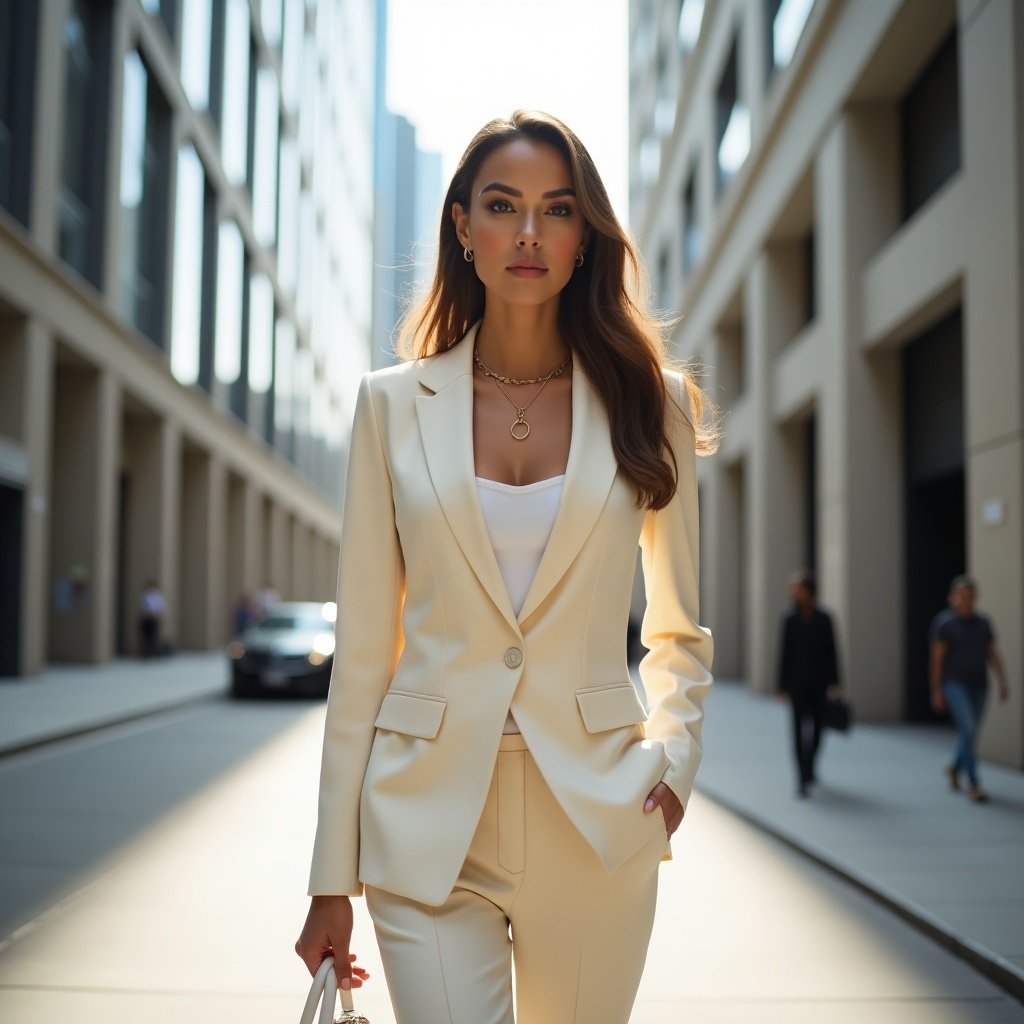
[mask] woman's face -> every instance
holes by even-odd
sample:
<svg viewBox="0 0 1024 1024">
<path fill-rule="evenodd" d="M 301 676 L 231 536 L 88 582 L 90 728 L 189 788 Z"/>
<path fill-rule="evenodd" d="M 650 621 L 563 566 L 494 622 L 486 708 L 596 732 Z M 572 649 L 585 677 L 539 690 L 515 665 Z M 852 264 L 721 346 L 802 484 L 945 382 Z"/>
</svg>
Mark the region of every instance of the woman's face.
<svg viewBox="0 0 1024 1024">
<path fill-rule="evenodd" d="M 519 137 L 496 148 L 485 159 L 473 183 L 468 209 L 455 202 L 451 211 L 460 243 L 474 252 L 474 269 L 486 288 L 489 299 L 496 297 L 514 305 L 539 305 L 556 299 L 575 270 L 575 261 L 585 248 L 588 230 L 579 209 L 568 164 L 554 146 Z"/>
</svg>

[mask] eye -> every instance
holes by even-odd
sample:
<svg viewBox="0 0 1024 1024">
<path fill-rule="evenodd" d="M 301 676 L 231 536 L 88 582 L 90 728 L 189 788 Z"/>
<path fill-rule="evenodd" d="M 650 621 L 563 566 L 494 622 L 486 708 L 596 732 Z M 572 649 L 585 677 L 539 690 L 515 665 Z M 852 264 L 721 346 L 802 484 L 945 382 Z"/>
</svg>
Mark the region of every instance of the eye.
<svg viewBox="0 0 1024 1024">
<path fill-rule="evenodd" d="M 499 213 L 511 212 L 513 208 L 510 202 L 505 199 L 493 199 L 487 205 L 487 209 L 492 212 Z"/>
<path fill-rule="evenodd" d="M 552 206 L 549 210 L 549 214 L 559 217 L 571 217 L 574 212 L 573 208 L 570 204 L 564 203 L 559 203 Z"/>
</svg>

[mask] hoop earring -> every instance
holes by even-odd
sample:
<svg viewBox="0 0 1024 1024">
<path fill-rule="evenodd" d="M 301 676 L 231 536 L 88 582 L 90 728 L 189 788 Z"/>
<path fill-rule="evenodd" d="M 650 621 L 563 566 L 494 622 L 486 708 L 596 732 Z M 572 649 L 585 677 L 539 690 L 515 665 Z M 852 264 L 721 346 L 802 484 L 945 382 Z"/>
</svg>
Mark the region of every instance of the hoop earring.
<svg viewBox="0 0 1024 1024">
<path fill-rule="evenodd" d="M 468 263 L 472 263 L 474 260 L 474 252 L 467 247 L 464 247 L 463 256 L 464 260 Z"/>
<path fill-rule="evenodd" d="M 582 267 L 584 263 L 584 255 L 581 251 L 577 256 L 575 260 L 575 266 L 578 268 Z"/>
</svg>

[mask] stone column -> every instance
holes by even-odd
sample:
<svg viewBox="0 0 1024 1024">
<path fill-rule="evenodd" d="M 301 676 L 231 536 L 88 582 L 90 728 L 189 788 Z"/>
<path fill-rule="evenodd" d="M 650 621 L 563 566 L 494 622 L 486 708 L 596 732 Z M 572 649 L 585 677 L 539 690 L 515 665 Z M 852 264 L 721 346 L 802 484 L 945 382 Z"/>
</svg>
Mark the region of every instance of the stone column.
<svg viewBox="0 0 1024 1024">
<path fill-rule="evenodd" d="M 862 266 L 898 225 L 899 142 L 895 110 L 889 107 L 850 108 L 834 125 L 820 150 L 815 169 L 815 207 L 818 219 L 819 316 L 823 341 L 818 443 L 820 590 L 822 602 L 836 613 L 841 671 L 860 714 L 865 718 L 894 719 L 902 717 L 904 653 L 902 626 L 904 615 L 904 529 L 901 381 L 898 355 L 883 351 L 869 358 L 862 352 Z"/>
<path fill-rule="evenodd" d="M 122 603 L 125 620 L 122 624 L 127 651 L 138 654 L 140 648 L 137 623 L 138 597 L 149 580 L 156 581 L 167 599 L 167 613 L 162 626 L 163 637 L 173 641 L 179 634 L 179 556 L 181 445 L 180 431 L 171 421 L 155 417 L 133 420 L 125 440 L 125 454 L 128 471 L 128 517 L 121 527 L 125 534 L 124 550 L 126 561 L 122 574 L 126 589 Z"/>
<path fill-rule="evenodd" d="M 78 369 L 58 372 L 54 408 L 54 433 L 51 517 L 52 532 L 50 658 L 56 661 L 97 663 L 109 660 L 113 653 L 115 625 L 114 567 L 116 558 L 117 502 L 120 448 L 121 391 L 110 373 Z"/>
<path fill-rule="evenodd" d="M 981 605 L 993 618 L 1012 688 L 1009 706 L 991 706 L 982 736 L 982 755 L 1024 769 L 1024 638 L 1019 627 L 1024 620 L 1024 328 L 1024 295 L 1020 286 L 1024 268 L 1024 6 L 1014 0 L 990 0 L 986 3 L 960 2 L 960 42 L 962 163 L 968 197 L 967 266 L 964 310 L 965 436 L 968 565 L 979 580 Z"/>
<path fill-rule="evenodd" d="M 768 248 L 760 253 L 754 263 L 744 293 L 751 432 L 751 450 L 746 503 L 749 578 L 749 656 L 746 667 L 751 686 L 761 692 L 771 692 L 776 686 L 780 616 L 787 606 L 787 577 L 803 563 L 803 492 L 802 467 L 781 427 L 776 423 L 773 405 L 775 358 L 783 340 L 791 335 L 789 296 L 784 284 L 785 260 Z"/>
<path fill-rule="evenodd" d="M 187 449 L 183 461 L 182 487 L 180 625 L 179 647 L 204 650 L 219 646 L 226 637 L 227 608 L 225 586 L 226 558 L 226 483 L 224 465 L 206 451 Z"/>
</svg>

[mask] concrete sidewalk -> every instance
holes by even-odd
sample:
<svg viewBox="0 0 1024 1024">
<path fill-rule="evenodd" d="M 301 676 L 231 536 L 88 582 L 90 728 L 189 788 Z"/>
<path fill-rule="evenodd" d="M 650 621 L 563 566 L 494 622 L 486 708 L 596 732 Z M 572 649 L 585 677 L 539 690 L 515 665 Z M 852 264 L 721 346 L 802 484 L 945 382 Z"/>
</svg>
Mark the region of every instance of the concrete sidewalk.
<svg viewBox="0 0 1024 1024">
<path fill-rule="evenodd" d="M 112 724 L 129 721 L 175 707 L 225 694 L 228 681 L 226 657 L 222 651 L 181 654 L 147 661 L 125 658 L 100 666 L 50 665 L 37 677 L 0 679 L 0 754 L 8 754 L 63 737 L 78 735 Z"/>
<path fill-rule="evenodd" d="M 857 724 L 848 737 L 828 733 L 819 766 L 820 782 L 808 800 L 795 799 L 788 707 L 736 683 L 719 682 L 707 706 L 705 756 L 697 787 L 716 801 L 850 880 L 983 971 L 990 978 L 1024 1002 L 1024 773 L 983 764 L 983 780 L 993 799 L 989 805 L 975 805 L 948 790 L 942 770 L 953 744 L 950 730 L 915 726 Z M 0 755 L 226 693 L 228 673 L 224 653 L 217 651 L 145 662 L 125 659 L 100 667 L 53 666 L 37 678 L 0 681 Z"/>
<path fill-rule="evenodd" d="M 1024 773 L 985 763 L 979 772 L 992 802 L 980 806 L 949 790 L 942 768 L 950 759 L 954 734 L 947 728 L 890 724 L 856 724 L 849 735 L 826 733 L 818 767 L 819 782 L 807 800 L 796 799 L 789 706 L 769 697 L 754 694 L 742 684 L 720 682 L 707 703 L 705 730 L 705 756 L 696 785 L 705 794 L 852 881 L 973 964 L 998 984 L 1024 1002 Z M 992 704 L 987 714 L 999 714 L 1000 705 Z"/>
</svg>

